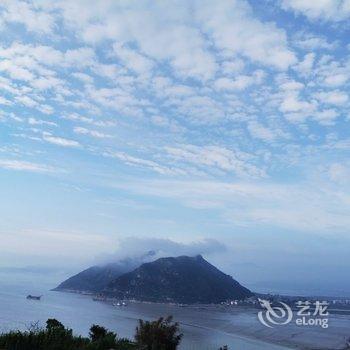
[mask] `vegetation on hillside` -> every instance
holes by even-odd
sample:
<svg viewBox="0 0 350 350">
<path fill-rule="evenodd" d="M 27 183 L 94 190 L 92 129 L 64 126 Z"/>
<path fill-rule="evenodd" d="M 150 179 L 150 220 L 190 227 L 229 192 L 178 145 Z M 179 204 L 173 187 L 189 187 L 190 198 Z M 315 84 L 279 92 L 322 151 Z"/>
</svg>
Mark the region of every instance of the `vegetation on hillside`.
<svg viewBox="0 0 350 350">
<path fill-rule="evenodd" d="M 169 303 L 170 302 L 184 304 L 217 304 L 231 300 L 242 300 L 253 295 L 251 291 L 241 285 L 230 276 L 225 274 L 207 261 L 201 255 L 193 257 L 185 256 L 161 258 L 152 262 L 143 264 L 133 271 L 123 274 L 108 285 L 106 291 L 110 295 L 120 299 L 134 299 L 144 301 Z"/>
<path fill-rule="evenodd" d="M 179 331 L 179 325 L 173 322 L 171 317 L 163 318 L 153 322 L 140 320 L 136 329 L 135 340 L 133 341 L 127 339 L 119 338 L 116 333 L 110 331 L 105 328 L 98 325 L 93 325 L 90 329 L 89 338 L 74 335 L 72 329 L 67 328 L 60 322 L 55 319 L 51 319 L 47 320 L 45 328 L 40 328 L 36 326 L 32 326 L 29 330 L 24 332 L 18 331 L 13 331 L 8 333 L 0 334 L 0 349 L 9 350 L 133 350 L 175 350 L 181 341 L 182 335 Z"/>
<path fill-rule="evenodd" d="M 139 324 L 136 329 L 135 340 L 139 347 L 145 350 L 176 350 L 181 341 L 183 335 L 179 333 L 179 323 L 173 323 L 171 315 L 167 318 L 160 318 L 154 322 L 148 321 L 139 320 Z"/>
</svg>

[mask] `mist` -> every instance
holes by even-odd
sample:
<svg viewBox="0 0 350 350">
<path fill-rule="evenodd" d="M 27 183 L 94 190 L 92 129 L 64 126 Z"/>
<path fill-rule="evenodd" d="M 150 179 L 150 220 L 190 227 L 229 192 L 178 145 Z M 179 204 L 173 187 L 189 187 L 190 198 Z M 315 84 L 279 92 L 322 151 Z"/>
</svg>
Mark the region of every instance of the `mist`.
<svg viewBox="0 0 350 350">
<path fill-rule="evenodd" d="M 163 257 L 171 257 L 184 255 L 191 256 L 202 255 L 206 257 L 216 254 L 225 252 L 229 249 L 226 245 L 219 241 L 214 239 L 204 239 L 187 243 L 179 242 L 169 239 L 132 237 L 128 237 L 119 240 L 115 252 L 111 254 L 104 254 L 97 257 L 96 256 L 95 263 L 101 265 L 126 259 L 140 259 L 144 262 L 157 259 Z"/>
</svg>

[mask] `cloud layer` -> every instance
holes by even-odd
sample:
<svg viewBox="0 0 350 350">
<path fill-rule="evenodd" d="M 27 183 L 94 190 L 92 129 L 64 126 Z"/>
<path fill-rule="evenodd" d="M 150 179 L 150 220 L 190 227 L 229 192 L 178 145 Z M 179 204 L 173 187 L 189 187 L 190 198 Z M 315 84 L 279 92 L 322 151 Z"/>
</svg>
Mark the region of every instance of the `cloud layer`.
<svg viewBox="0 0 350 350">
<path fill-rule="evenodd" d="M 98 1 L 41 1 L 7 0 L 0 3 L 0 130 L 3 136 L 0 148 L 0 168 L 5 177 L 16 171 L 16 175 L 32 173 L 49 187 L 54 181 L 95 195 L 91 211 L 97 213 L 98 203 L 114 200 L 135 210 L 146 208 L 140 217 L 152 207 L 157 209 L 158 217 L 152 217 L 152 222 L 178 221 L 184 210 L 190 212 L 193 220 L 205 212 L 219 232 L 224 225 L 240 230 L 244 227 L 254 232 L 258 229 L 333 234 L 348 232 L 350 210 L 348 185 L 350 140 L 349 129 L 349 91 L 350 67 L 346 20 L 349 14 L 348 1 L 305 1 L 283 0 L 267 6 L 243 0 L 154 2 L 145 0 L 134 2 Z M 135 235 L 145 228 L 130 219 Z M 100 217 L 114 217 L 111 208 L 101 210 Z M 91 219 L 100 228 L 95 231 L 105 232 L 107 224 Z M 52 212 L 62 207 L 52 201 Z M 203 227 L 195 227 L 193 231 L 200 232 Z"/>
</svg>

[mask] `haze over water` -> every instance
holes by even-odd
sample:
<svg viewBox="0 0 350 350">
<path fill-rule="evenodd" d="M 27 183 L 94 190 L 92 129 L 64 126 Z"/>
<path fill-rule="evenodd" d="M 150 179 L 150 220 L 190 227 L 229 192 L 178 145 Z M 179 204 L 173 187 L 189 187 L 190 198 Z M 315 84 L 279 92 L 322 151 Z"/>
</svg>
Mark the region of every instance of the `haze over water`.
<svg viewBox="0 0 350 350">
<path fill-rule="evenodd" d="M 139 304 L 130 304 L 126 307 L 118 308 L 99 302 L 94 302 L 90 296 L 67 293 L 52 292 L 48 290 L 56 285 L 41 275 L 31 274 L 22 275 L 16 274 L 16 280 L 11 276 L 0 273 L 0 331 L 4 331 L 20 329 L 25 330 L 32 324 L 38 321 L 40 325 L 45 325 L 45 321 L 49 318 L 56 318 L 79 334 L 87 336 L 90 325 L 95 324 L 102 325 L 116 332 L 119 336 L 132 338 L 138 319 L 154 319 L 176 313 L 175 320 L 181 322 L 181 330 L 184 336 L 180 349 L 201 349 L 216 350 L 223 345 L 228 345 L 233 349 L 256 350 L 281 350 L 285 348 L 234 335 L 230 335 L 220 330 L 220 326 L 214 322 L 207 324 L 210 314 L 204 312 L 190 316 L 187 310 L 165 305 Z M 40 302 L 27 300 L 26 295 L 30 293 L 44 296 Z M 228 317 L 226 322 L 231 322 Z"/>
</svg>

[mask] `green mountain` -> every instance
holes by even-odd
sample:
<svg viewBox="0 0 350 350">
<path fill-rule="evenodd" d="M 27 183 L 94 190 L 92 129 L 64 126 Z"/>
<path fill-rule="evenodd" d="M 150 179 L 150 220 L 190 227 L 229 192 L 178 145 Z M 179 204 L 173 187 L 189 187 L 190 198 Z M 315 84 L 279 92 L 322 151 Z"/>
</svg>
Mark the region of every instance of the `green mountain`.
<svg viewBox="0 0 350 350">
<path fill-rule="evenodd" d="M 100 292 L 106 288 L 110 282 L 114 280 L 121 275 L 126 272 L 131 270 L 126 270 L 124 265 L 120 265 L 119 263 L 113 263 L 102 266 L 93 266 L 69 278 L 63 282 L 57 287 L 53 290 L 60 291 L 72 291 L 95 292 Z"/>
<path fill-rule="evenodd" d="M 117 262 L 93 266 L 69 278 L 63 282 L 53 290 L 60 291 L 70 291 L 99 293 L 106 289 L 109 284 L 124 273 L 131 271 L 141 265 L 144 261 L 149 261 L 155 254 L 154 250 L 136 258 L 127 258 Z"/>
<path fill-rule="evenodd" d="M 197 303 L 209 304 L 210 303 L 218 303 L 234 299 L 243 299 L 252 295 L 251 291 L 241 285 L 230 276 L 225 274 L 205 260 L 201 255 L 194 257 L 184 256 L 176 257 L 161 258 L 153 262 L 143 264 L 134 270 L 118 277 L 108 285 L 106 292 L 111 295 L 119 298 L 128 299 L 134 299 L 142 301 L 161 302 L 171 302 L 188 304 Z"/>
</svg>

